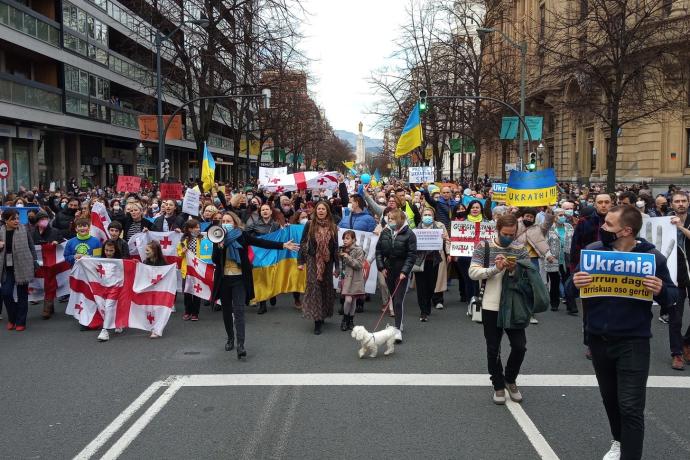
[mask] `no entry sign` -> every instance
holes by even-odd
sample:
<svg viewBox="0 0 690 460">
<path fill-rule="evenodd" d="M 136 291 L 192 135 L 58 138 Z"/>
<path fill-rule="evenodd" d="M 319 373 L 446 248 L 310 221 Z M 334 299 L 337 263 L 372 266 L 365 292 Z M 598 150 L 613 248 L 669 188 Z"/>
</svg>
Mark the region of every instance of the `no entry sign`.
<svg viewBox="0 0 690 460">
<path fill-rule="evenodd" d="M 0 160 L 0 179 L 6 179 L 8 178 L 10 173 L 10 169 L 9 164 L 7 160 Z"/>
</svg>

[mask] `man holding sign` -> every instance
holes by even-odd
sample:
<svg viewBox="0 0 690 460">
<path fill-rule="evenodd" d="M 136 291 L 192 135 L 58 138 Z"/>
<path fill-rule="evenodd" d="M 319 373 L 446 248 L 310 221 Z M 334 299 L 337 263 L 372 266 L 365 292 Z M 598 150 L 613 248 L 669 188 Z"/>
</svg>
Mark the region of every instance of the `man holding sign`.
<svg viewBox="0 0 690 460">
<path fill-rule="evenodd" d="M 600 241 L 587 246 L 568 288 L 572 295 L 581 295 L 583 305 L 588 311 L 587 329 L 594 368 L 614 441 L 605 458 L 640 459 L 643 452 L 645 393 L 649 369 L 652 310 L 652 297 L 661 305 L 673 305 L 677 298 L 677 290 L 670 276 L 665 257 L 648 241 L 635 238 L 642 226 L 642 217 L 637 209 L 627 206 L 617 206 L 608 211 L 599 233 Z"/>
</svg>

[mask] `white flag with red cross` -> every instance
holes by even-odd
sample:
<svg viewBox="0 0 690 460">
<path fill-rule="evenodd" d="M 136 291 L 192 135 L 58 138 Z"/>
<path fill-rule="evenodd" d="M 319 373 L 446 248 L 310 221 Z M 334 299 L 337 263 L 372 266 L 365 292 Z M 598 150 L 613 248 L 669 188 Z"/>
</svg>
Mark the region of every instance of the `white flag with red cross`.
<svg viewBox="0 0 690 460">
<path fill-rule="evenodd" d="M 82 258 L 76 262 L 70 275 L 70 285 L 72 292 L 66 312 L 78 319 L 80 324 L 93 328 L 122 328 L 126 327 L 142 329 L 161 335 L 170 316 L 175 299 L 175 291 L 177 275 L 176 265 L 150 266 L 134 260 L 124 260 L 93 258 Z"/>
<path fill-rule="evenodd" d="M 205 300 L 210 300 L 213 292 L 214 275 L 215 265 L 204 262 L 187 251 L 186 257 L 187 261 L 187 275 L 184 282 L 184 292 L 188 293 Z"/>
<path fill-rule="evenodd" d="M 34 279 L 29 282 L 28 289 L 28 297 L 30 301 L 42 301 L 40 300 L 52 301 L 57 297 L 61 297 L 70 294 L 69 279 L 70 265 L 64 260 L 64 254 L 65 242 L 57 245 L 50 243 L 35 246 L 39 267 L 36 271 Z"/>
<path fill-rule="evenodd" d="M 326 189 L 333 190 L 338 188 L 338 172 L 321 172 L 308 171 L 275 176 L 269 179 L 266 184 L 262 184 L 262 188 L 266 191 L 280 193 L 290 191 L 295 191 L 321 189 Z"/>
<path fill-rule="evenodd" d="M 180 261 L 177 252 L 177 247 L 183 234 L 176 232 L 155 232 L 149 231 L 138 233 L 131 237 L 128 243 L 130 251 L 130 255 L 141 260 L 145 260 L 145 248 L 148 243 L 153 240 L 158 241 L 161 247 L 166 262 L 170 264 L 176 264 Z"/>
<path fill-rule="evenodd" d="M 111 221 L 106 208 L 101 202 L 95 202 L 91 209 L 91 220 L 90 235 L 96 237 L 103 244 L 109 237 L 107 229 Z"/>
</svg>

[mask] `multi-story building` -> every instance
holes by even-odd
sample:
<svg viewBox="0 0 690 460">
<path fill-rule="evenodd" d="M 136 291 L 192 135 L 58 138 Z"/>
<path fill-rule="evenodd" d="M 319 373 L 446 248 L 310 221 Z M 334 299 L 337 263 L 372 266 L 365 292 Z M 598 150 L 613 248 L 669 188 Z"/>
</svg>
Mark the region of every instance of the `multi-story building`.
<svg viewBox="0 0 690 460">
<path fill-rule="evenodd" d="M 8 188 L 48 186 L 53 182 L 59 187 L 72 177 L 95 184 L 114 185 L 117 175 L 136 175 L 154 179 L 159 173 L 156 142 L 144 142 L 144 149 L 139 148 L 138 114 L 156 114 L 155 36 L 157 24 L 152 23 L 154 4 L 170 18 L 164 28 L 171 30 L 182 16 L 180 0 L 154 1 L 78 0 L 0 0 L 0 158 L 9 160 L 11 172 Z M 198 177 L 198 154 L 188 121 L 183 117 L 185 139 L 166 141 L 166 155 L 171 161 L 171 176 L 179 178 Z M 231 178 L 233 147 L 232 134 L 221 116 L 214 117 L 208 141 L 209 149 L 216 158 L 218 180 Z M 164 95 L 164 114 L 170 114 L 183 103 L 169 92 Z M 162 55 L 164 69 L 175 65 L 170 48 L 165 46 Z M 246 158 L 241 158 L 240 171 L 247 171 Z M 165 81 L 165 89 L 180 82 Z"/>
<path fill-rule="evenodd" d="M 543 153 L 540 167 L 554 167 L 560 180 L 585 183 L 606 181 L 606 158 L 611 130 L 593 115 L 581 110 L 576 112 L 569 110 L 569 101 L 584 100 L 591 95 L 591 90 L 582 87 L 576 75 L 556 81 L 541 74 L 545 56 L 540 53 L 540 41 L 549 30 L 555 12 L 581 17 L 587 14 L 588 2 L 568 0 L 517 0 L 510 2 L 502 2 L 503 10 L 489 25 L 500 30 L 517 42 L 528 40 L 527 68 L 527 94 L 526 115 L 543 115 Z M 659 112 L 656 116 L 627 124 L 619 131 L 616 181 L 623 183 L 647 181 L 660 187 L 671 184 L 690 184 L 690 104 L 686 102 L 683 107 L 678 103 L 672 109 Z M 659 1 L 657 13 L 659 22 L 656 26 L 687 21 L 690 4 L 687 0 Z M 501 143 L 495 142 L 483 145 L 481 173 L 487 172 L 494 177 L 500 177 L 502 168 Z M 519 53 L 496 33 L 489 37 L 491 50 L 498 51 L 498 57 L 488 54 L 488 59 L 508 59 L 519 60 Z M 576 36 L 570 35 L 562 46 L 580 45 Z M 506 161 L 516 163 L 516 146 L 513 145 Z M 686 86 L 688 81 L 668 79 L 667 84 Z M 687 35 L 684 42 L 673 46 L 688 46 Z M 511 100 L 516 106 L 520 101 Z M 519 73 L 514 79 L 519 82 Z"/>
</svg>

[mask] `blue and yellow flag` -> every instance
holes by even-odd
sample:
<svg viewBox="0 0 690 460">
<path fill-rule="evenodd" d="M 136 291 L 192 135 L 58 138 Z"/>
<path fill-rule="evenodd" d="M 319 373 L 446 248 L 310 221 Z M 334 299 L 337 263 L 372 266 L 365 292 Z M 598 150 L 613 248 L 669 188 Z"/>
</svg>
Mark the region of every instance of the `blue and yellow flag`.
<svg viewBox="0 0 690 460">
<path fill-rule="evenodd" d="M 507 186 L 506 203 L 509 206 L 527 207 L 542 206 L 547 206 L 557 203 L 558 199 L 558 192 L 556 182 L 556 175 L 554 169 L 550 168 L 534 172 L 526 172 L 513 170 L 510 175 Z"/>
<path fill-rule="evenodd" d="M 210 154 L 207 147 L 206 142 L 204 145 L 204 152 L 203 156 L 201 176 L 204 192 L 210 191 L 214 185 L 215 163 L 214 159 Z"/>
<path fill-rule="evenodd" d="M 306 284 L 306 270 L 298 270 L 297 252 L 286 250 L 267 249 L 251 246 L 252 254 L 254 293 L 254 298 L 252 302 L 264 301 L 283 293 L 304 292 Z M 305 225 L 292 224 L 277 231 L 261 236 L 261 239 L 284 242 L 289 241 L 300 242 Z"/>
<path fill-rule="evenodd" d="M 422 129 L 420 117 L 419 104 L 417 103 L 410 114 L 403 129 L 397 144 L 395 154 L 396 157 L 404 156 L 416 148 L 422 146 Z"/>
</svg>

